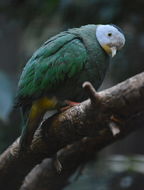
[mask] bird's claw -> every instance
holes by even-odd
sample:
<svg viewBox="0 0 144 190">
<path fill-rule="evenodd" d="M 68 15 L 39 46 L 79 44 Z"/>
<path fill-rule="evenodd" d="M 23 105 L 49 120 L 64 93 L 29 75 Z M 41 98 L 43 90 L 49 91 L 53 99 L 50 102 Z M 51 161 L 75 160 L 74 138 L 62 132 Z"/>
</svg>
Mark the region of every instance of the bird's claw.
<svg viewBox="0 0 144 190">
<path fill-rule="evenodd" d="M 72 107 L 80 104 L 79 102 L 74 102 L 69 100 L 65 100 L 65 106 L 60 108 L 60 111 L 63 112 L 67 110 Z"/>
</svg>

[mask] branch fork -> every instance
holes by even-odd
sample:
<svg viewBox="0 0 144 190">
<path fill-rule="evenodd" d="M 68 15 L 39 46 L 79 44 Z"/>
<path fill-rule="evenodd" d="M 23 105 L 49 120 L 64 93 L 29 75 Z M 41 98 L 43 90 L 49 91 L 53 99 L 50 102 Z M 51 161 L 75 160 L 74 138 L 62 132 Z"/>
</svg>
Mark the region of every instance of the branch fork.
<svg viewBox="0 0 144 190">
<path fill-rule="evenodd" d="M 103 103 L 103 99 L 101 95 L 98 93 L 97 93 L 95 89 L 91 83 L 87 81 L 88 82 L 84 82 L 82 86 L 87 93 L 91 101 L 91 103 L 94 107 L 95 108 L 97 109 L 98 113 L 102 111 L 106 111 L 107 110 L 106 106 L 107 105 Z M 115 116 L 110 114 L 109 115 L 111 115 L 109 121 L 108 119 L 109 124 L 109 128 L 113 135 L 114 136 L 118 135 L 120 132 L 120 128 L 119 123 L 120 125 L 121 121 L 114 117 Z M 107 115 L 108 116 L 108 113 Z"/>
</svg>

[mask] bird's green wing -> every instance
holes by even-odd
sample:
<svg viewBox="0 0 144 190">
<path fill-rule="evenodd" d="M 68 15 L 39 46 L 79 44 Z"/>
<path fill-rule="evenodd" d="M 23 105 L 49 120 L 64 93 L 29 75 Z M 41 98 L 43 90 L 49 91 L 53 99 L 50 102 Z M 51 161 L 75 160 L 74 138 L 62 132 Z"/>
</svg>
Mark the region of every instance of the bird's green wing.
<svg viewBox="0 0 144 190">
<path fill-rule="evenodd" d="M 83 69 L 86 62 L 87 62 L 88 56 L 87 51 L 81 39 L 72 34 L 64 32 L 52 38 L 44 44 L 41 48 L 37 50 L 29 61 L 26 65 L 23 71 L 19 82 L 17 100 L 18 98 L 18 104 L 22 104 L 23 100 L 29 98 L 36 98 L 38 97 L 46 91 L 50 91 L 57 88 L 58 86 L 63 84 L 65 80 L 65 79 L 69 79 L 74 77 L 76 75 Z"/>
</svg>

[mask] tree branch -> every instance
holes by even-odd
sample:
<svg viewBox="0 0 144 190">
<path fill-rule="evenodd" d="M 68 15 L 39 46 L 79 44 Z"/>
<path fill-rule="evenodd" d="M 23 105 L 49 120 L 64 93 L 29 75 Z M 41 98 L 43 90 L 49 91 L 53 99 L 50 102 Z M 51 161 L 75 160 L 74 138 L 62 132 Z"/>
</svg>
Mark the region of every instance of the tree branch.
<svg viewBox="0 0 144 190">
<path fill-rule="evenodd" d="M 95 153 L 112 143 L 128 135 L 135 130 L 138 129 L 143 126 L 144 122 L 144 111 L 142 112 L 134 115 L 126 121 L 125 126 L 128 126 L 122 130 L 121 130 L 120 134 L 115 137 L 116 136 L 111 136 L 108 131 L 106 131 L 99 136 L 98 136 L 94 138 L 89 138 L 85 137 L 80 141 L 68 146 L 60 151 L 59 159 L 61 163 L 63 168 L 60 174 L 57 172 L 53 163 L 53 159 L 46 159 L 41 163 L 35 167 L 34 168 L 26 177 L 20 189 L 21 190 L 30 190 L 28 189 L 35 190 L 47 189 L 54 190 L 61 190 L 71 182 L 69 182 L 69 178 L 79 167 L 79 172 L 81 172 L 81 168 L 88 160 L 92 160 L 95 156 Z M 135 127 L 138 126 L 139 128 Z"/>
<path fill-rule="evenodd" d="M 91 154 L 98 151 L 109 144 L 121 138 L 140 127 L 142 127 L 144 123 L 144 73 L 135 76 L 111 88 L 98 93 L 95 92 L 89 83 L 88 83 L 83 86 L 87 91 L 91 100 L 87 100 L 79 105 L 72 108 L 56 116 L 50 120 L 45 120 L 40 128 L 36 132 L 32 143 L 31 150 L 25 153 L 19 152 L 19 145 L 18 140 L 1 155 L 0 160 L 0 186 L 6 189 L 12 188 L 17 189 L 20 185 L 23 179 L 32 168 L 37 164 L 41 162 L 44 158 L 53 156 L 59 150 L 69 144 L 79 141 L 84 137 L 91 137 L 89 141 L 85 141 L 86 147 L 84 143 L 79 147 L 83 147 L 83 155 L 90 151 Z M 114 134 L 113 130 L 111 126 L 112 121 L 119 130 L 119 134 Z M 7 183 L 8 176 L 11 180 Z M 77 163 L 75 168 L 79 167 Z"/>
</svg>

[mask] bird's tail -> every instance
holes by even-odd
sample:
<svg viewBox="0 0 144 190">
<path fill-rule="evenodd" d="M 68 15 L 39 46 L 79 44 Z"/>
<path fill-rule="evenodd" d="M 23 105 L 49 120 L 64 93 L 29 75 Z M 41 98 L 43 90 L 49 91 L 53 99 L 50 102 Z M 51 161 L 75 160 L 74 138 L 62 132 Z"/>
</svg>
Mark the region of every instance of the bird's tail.
<svg viewBox="0 0 144 190">
<path fill-rule="evenodd" d="M 29 148 L 32 142 L 33 137 L 35 132 L 40 125 L 42 121 L 46 120 L 46 119 L 50 118 L 55 115 L 58 111 L 56 108 L 56 103 L 53 103 L 53 107 L 49 105 L 52 104 L 50 101 L 51 100 L 43 99 L 37 101 L 31 106 L 29 113 L 24 115 L 28 118 L 26 119 L 24 119 L 24 125 L 21 136 L 20 141 L 20 150 L 24 150 Z"/>
</svg>

